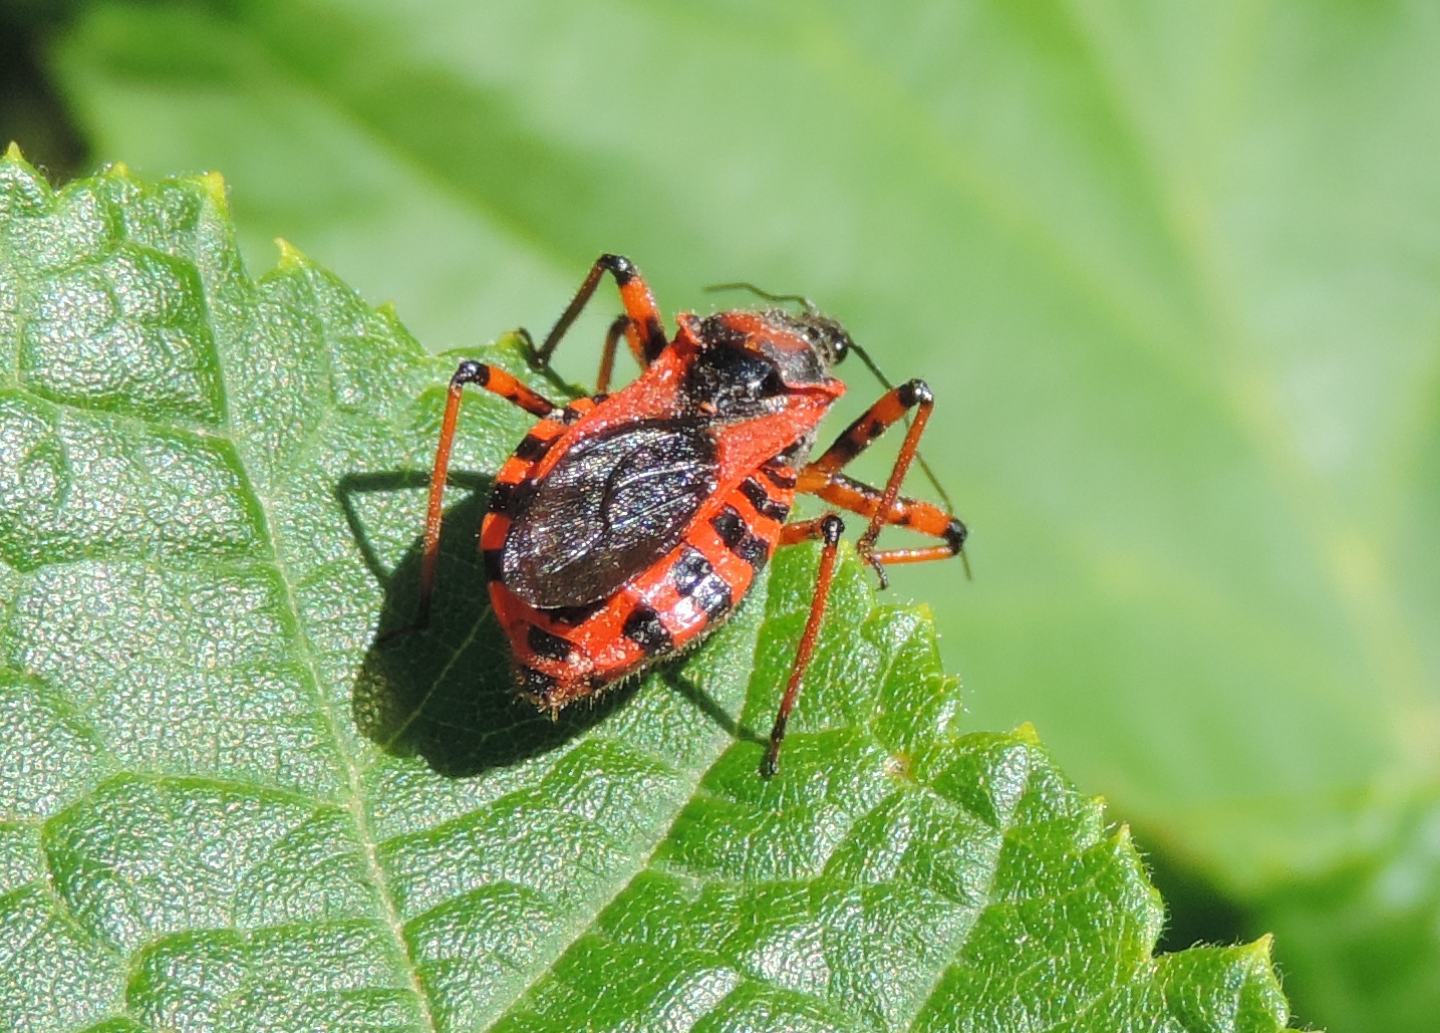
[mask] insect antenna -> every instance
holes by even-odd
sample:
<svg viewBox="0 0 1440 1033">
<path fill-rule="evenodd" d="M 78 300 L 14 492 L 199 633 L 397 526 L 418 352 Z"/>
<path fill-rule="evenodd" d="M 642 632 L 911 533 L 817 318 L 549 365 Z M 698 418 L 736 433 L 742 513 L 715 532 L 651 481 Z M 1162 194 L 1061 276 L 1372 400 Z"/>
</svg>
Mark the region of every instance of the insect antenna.
<svg viewBox="0 0 1440 1033">
<path fill-rule="evenodd" d="M 751 293 L 766 300 L 778 303 L 795 303 L 801 305 L 810 315 L 818 314 L 818 309 L 812 300 L 807 297 L 796 294 L 781 294 L 768 291 L 761 288 L 752 283 L 744 281 L 736 281 L 709 285 L 703 288 L 707 292 L 711 293 L 732 290 L 743 290 Z"/>
</svg>

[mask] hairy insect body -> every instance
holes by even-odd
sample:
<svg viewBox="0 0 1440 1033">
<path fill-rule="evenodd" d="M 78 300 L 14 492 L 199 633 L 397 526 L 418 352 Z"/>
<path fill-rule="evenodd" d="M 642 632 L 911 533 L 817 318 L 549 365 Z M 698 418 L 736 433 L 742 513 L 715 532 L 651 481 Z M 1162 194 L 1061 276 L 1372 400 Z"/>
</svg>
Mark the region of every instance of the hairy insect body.
<svg viewBox="0 0 1440 1033">
<path fill-rule="evenodd" d="M 766 777 L 776 772 L 780 742 L 819 634 L 843 524 L 834 512 L 809 520 L 789 521 L 796 493 L 805 492 L 868 520 L 857 547 L 884 581 L 885 565 L 942 559 L 961 552 L 965 527 L 943 508 L 898 494 L 934 401 L 927 387 L 917 380 L 892 388 L 816 459 L 810 459 L 818 424 L 845 388 L 831 370 L 854 346 L 841 326 L 808 307 L 801 315 L 778 309 L 679 316 L 675 338 L 667 340 L 654 300 L 631 262 L 609 254 L 597 262 L 535 357 L 545 363 L 605 272 L 615 277 L 626 312 L 609 327 L 595 395 L 559 407 L 500 369 L 465 361 L 452 377 L 432 476 L 422 563 L 419 624 L 426 620 L 436 579 L 443 491 L 463 386 L 471 384 L 499 395 L 539 417 L 496 477 L 479 538 L 493 609 L 510 643 L 520 692 L 551 714 L 691 645 L 734 612 L 777 547 L 811 539 L 823 542 L 815 595 L 761 768 Z M 844 477 L 841 468 L 911 410 L 915 414 L 883 490 Z M 876 550 L 875 537 L 888 525 L 902 525 L 944 542 L 926 547 Z M 645 372 L 614 395 L 605 393 L 622 336 Z"/>
<path fill-rule="evenodd" d="M 779 315 L 730 321 L 682 319 L 676 341 L 652 365 L 647 376 L 614 395 L 581 400 L 535 426 L 497 479 L 480 535 L 495 611 L 514 646 L 520 690 L 545 709 L 557 710 L 688 645 L 730 615 L 772 553 L 794 502 L 795 462 L 804 460 L 816 423 L 845 388 L 818 363 L 791 362 L 785 371 L 753 354 L 813 347 Z"/>
</svg>

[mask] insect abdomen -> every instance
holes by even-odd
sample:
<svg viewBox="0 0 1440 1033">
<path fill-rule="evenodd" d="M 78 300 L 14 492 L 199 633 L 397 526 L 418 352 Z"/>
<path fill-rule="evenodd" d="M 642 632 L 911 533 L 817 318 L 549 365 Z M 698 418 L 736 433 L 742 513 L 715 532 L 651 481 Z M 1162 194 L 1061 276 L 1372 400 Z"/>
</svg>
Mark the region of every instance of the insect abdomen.
<svg viewBox="0 0 1440 1033">
<path fill-rule="evenodd" d="M 793 501 L 793 475 L 783 469 L 773 478 L 758 470 L 704 506 L 674 549 L 596 605 L 581 607 L 537 608 L 523 601 L 501 581 L 492 580 L 490 590 L 494 608 L 512 644 L 521 691 L 547 709 L 558 710 L 576 698 L 591 694 L 692 644 L 735 611 L 773 551 Z"/>
</svg>

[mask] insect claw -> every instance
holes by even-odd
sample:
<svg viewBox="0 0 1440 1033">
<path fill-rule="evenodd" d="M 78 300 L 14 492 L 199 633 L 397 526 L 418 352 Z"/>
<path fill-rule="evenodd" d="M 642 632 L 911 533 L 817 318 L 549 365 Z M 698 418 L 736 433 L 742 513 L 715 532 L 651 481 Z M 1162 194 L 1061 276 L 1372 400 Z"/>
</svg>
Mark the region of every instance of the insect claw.
<svg viewBox="0 0 1440 1033">
<path fill-rule="evenodd" d="M 759 767 L 759 774 L 761 778 L 767 780 L 774 777 L 778 772 L 778 748 L 772 744 L 767 750 Z"/>
<path fill-rule="evenodd" d="M 888 586 L 888 576 L 883 562 L 874 552 L 873 542 L 867 540 L 868 536 L 862 538 L 857 544 L 857 555 L 873 569 L 877 577 L 879 590 L 886 590 Z"/>
</svg>

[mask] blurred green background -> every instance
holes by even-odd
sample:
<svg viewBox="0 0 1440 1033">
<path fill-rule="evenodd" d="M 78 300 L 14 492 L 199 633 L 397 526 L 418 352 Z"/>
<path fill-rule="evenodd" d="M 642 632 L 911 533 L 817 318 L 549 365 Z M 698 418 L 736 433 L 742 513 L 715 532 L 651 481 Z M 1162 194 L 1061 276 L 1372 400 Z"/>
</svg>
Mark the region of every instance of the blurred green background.
<svg viewBox="0 0 1440 1033">
<path fill-rule="evenodd" d="M 846 323 L 892 378 L 924 375 L 940 398 L 925 450 L 972 528 L 973 584 L 953 564 L 896 571 L 895 591 L 931 602 L 977 728 L 1033 720 L 1069 772 L 1134 824 L 1172 910 L 1167 946 L 1277 932 L 1277 961 L 1301 1019 L 1339 1032 L 1433 1030 L 1440 1006 L 1440 7 L 1430 3 L 1295 0 L 841 3 L 528 2 L 231 2 L 24 4 L 0 10 L 0 131 L 58 179 L 118 158 L 144 174 L 222 169 L 253 272 L 269 267 L 280 234 L 398 314 L 431 349 L 465 346 L 520 324 L 544 330 L 600 250 L 623 251 L 642 265 L 667 311 L 724 304 L 701 287 L 736 278 L 810 295 Z M 561 352 L 564 372 L 588 380 L 608 302 Z M 863 369 L 846 367 L 853 411 L 879 392 Z"/>
</svg>

